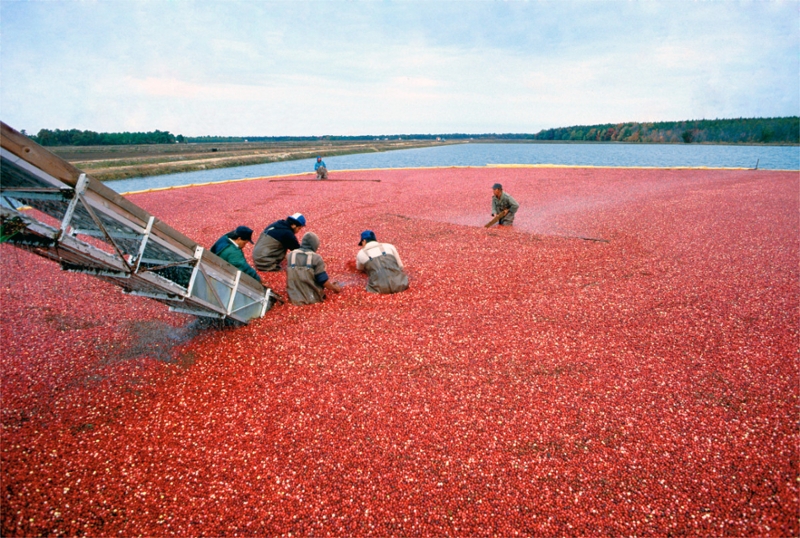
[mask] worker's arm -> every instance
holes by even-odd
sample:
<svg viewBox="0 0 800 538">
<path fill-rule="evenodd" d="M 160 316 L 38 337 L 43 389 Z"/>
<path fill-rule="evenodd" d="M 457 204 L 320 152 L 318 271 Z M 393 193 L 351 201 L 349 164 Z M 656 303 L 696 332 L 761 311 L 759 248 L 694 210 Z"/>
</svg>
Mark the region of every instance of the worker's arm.
<svg viewBox="0 0 800 538">
<path fill-rule="evenodd" d="M 337 283 L 330 281 L 326 271 L 322 271 L 324 272 L 315 275 L 315 281 L 325 289 L 330 290 L 335 293 L 339 293 L 341 290 L 341 286 Z"/>
<path fill-rule="evenodd" d="M 360 271 L 365 271 L 365 264 L 369 259 L 363 249 L 358 252 L 356 259 L 356 269 Z"/>
<path fill-rule="evenodd" d="M 248 264 L 245 261 L 244 265 L 239 267 L 242 271 L 250 276 L 259 282 L 261 282 L 261 278 L 259 274 Z"/>
<path fill-rule="evenodd" d="M 341 291 L 341 287 L 338 283 L 332 282 L 328 279 L 323 285 L 324 288 L 330 290 L 335 293 L 339 293 Z"/>
<path fill-rule="evenodd" d="M 331 282 L 325 269 L 326 269 L 324 261 L 320 257 L 316 256 L 318 262 L 314 264 L 314 277 L 316 282 L 325 289 L 331 290 L 332 292 L 337 293 L 341 292 L 341 288 L 336 282 Z"/>
<path fill-rule="evenodd" d="M 388 250 L 395 258 L 400 269 L 404 269 L 404 266 L 402 260 L 401 260 L 396 248 L 392 245 L 387 245 L 390 247 Z"/>
<path fill-rule="evenodd" d="M 260 282 L 261 279 L 257 272 L 247 263 L 243 252 L 239 247 L 232 243 L 231 243 L 226 248 L 219 252 L 219 256 L 224 260 L 243 272 L 254 278 Z"/>
</svg>

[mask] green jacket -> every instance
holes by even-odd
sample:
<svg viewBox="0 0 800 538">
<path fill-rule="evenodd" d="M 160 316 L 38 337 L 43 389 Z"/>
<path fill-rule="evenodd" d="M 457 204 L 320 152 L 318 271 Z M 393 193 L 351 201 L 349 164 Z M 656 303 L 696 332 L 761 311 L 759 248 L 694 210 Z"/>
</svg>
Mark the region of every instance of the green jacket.
<svg viewBox="0 0 800 538">
<path fill-rule="evenodd" d="M 228 239 L 228 244 L 221 249 L 217 254 L 221 258 L 258 281 L 261 282 L 261 278 L 258 274 L 247 262 L 242 251 L 232 240 Z"/>
</svg>

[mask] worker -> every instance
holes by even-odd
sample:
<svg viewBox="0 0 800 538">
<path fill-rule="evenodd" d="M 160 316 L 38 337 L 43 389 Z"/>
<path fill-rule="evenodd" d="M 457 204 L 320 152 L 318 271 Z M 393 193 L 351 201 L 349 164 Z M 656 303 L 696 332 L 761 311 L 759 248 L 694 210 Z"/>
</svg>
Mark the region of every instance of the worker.
<svg viewBox="0 0 800 538">
<path fill-rule="evenodd" d="M 494 195 L 492 198 L 492 216 L 503 214 L 498 223 L 501 226 L 512 226 L 519 205 L 509 194 L 504 192 L 501 183 L 495 183 L 492 188 Z"/>
<path fill-rule="evenodd" d="M 295 213 L 285 219 L 277 221 L 269 225 L 260 236 L 255 245 L 253 252 L 253 258 L 256 268 L 261 271 L 281 271 L 280 265 L 285 257 L 287 252 L 299 248 L 299 243 L 295 235 L 306 225 L 306 218 L 301 213 Z"/>
<path fill-rule="evenodd" d="M 253 244 L 252 237 L 253 230 L 245 226 L 239 226 L 233 231 L 227 233 L 217 240 L 211 248 L 210 251 L 248 275 L 261 282 L 261 278 L 258 274 L 247 262 L 243 253 L 243 249 L 248 243 Z"/>
<path fill-rule="evenodd" d="M 395 247 L 387 243 L 378 243 L 375 234 L 372 230 L 366 230 L 361 233 L 359 244 L 362 248 L 356 256 L 356 268 L 367 273 L 369 277 L 366 290 L 373 293 L 388 294 L 400 292 L 406 290 L 409 285 L 408 277 L 404 271 L 404 266 Z"/>
<path fill-rule="evenodd" d="M 323 180 L 328 178 L 328 173 L 327 168 L 325 163 L 319 155 L 315 164 L 315 170 L 317 174 L 317 180 Z"/>
<path fill-rule="evenodd" d="M 337 294 L 342 290 L 338 283 L 331 282 L 326 271 L 325 264 L 321 256 L 317 253 L 320 243 L 319 237 L 312 232 L 307 232 L 303 236 L 299 249 L 291 251 L 288 256 L 287 273 L 287 294 L 293 305 L 307 305 L 322 302 L 325 297 L 325 290 L 329 290 Z"/>
</svg>

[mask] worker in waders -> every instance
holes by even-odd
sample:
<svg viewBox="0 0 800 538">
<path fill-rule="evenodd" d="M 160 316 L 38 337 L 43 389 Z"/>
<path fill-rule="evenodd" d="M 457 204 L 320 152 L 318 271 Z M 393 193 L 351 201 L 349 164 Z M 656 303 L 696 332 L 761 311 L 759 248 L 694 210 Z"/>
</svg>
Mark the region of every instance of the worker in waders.
<svg viewBox="0 0 800 538">
<path fill-rule="evenodd" d="M 314 232 L 306 232 L 303 237 L 299 248 L 290 252 L 287 259 L 287 294 L 292 304 L 297 305 L 307 305 L 322 302 L 325 297 L 325 289 L 338 294 L 342 289 L 338 284 L 330 281 L 326 271 L 325 263 L 317 251 L 321 242 Z"/>
<path fill-rule="evenodd" d="M 245 226 L 238 226 L 235 230 L 224 235 L 215 242 L 210 251 L 248 275 L 261 282 L 261 278 L 258 274 L 246 261 L 243 251 L 245 247 L 248 243 L 253 243 L 252 238 L 253 230 Z"/>
<path fill-rule="evenodd" d="M 284 219 L 274 222 L 266 228 L 257 241 L 253 250 L 253 260 L 257 269 L 261 271 L 281 271 L 280 265 L 285 257 L 287 252 L 299 248 L 300 245 L 295 235 L 306 225 L 306 219 L 302 214 L 296 213 Z"/>
<path fill-rule="evenodd" d="M 315 165 L 315 170 L 317 174 L 317 179 L 322 180 L 327 179 L 328 175 L 326 164 L 322 160 L 321 156 L 318 156 Z"/>
<path fill-rule="evenodd" d="M 495 183 L 492 188 L 494 194 L 492 198 L 492 217 L 503 214 L 498 223 L 501 226 L 512 226 L 519 204 L 508 194 L 504 192 L 501 184 Z"/>
<path fill-rule="evenodd" d="M 367 273 L 369 278 L 366 288 L 368 292 L 384 294 L 396 293 L 406 290 L 409 285 L 408 277 L 404 271 L 404 267 L 395 247 L 390 243 L 378 243 L 374 232 L 366 229 L 361 235 L 359 244 L 362 248 L 356 256 L 356 268 Z"/>
</svg>

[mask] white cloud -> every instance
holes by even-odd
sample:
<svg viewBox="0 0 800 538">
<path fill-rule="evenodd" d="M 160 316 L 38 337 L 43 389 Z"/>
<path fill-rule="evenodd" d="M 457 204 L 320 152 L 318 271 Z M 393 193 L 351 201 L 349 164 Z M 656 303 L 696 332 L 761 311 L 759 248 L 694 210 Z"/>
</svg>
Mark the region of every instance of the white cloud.
<svg viewBox="0 0 800 538">
<path fill-rule="evenodd" d="M 131 77 L 125 77 L 125 85 L 134 93 L 154 97 L 165 97 L 190 100 L 221 100 L 244 101 L 258 101 L 270 96 L 274 92 L 272 88 L 248 85 L 220 83 L 216 84 L 210 83 L 197 83 L 168 78 L 149 77 L 142 79 Z"/>
<path fill-rule="evenodd" d="M 252 1 L 212 3 L 153 2 L 43 3 L 0 2 L 0 76 L 0 103 L 5 122 L 32 131 L 45 127 L 113 130 L 136 125 L 143 129 L 164 129 L 185 134 L 388 134 L 404 132 L 534 132 L 546 127 L 603 122 L 673 120 L 690 118 L 799 114 L 800 92 L 797 51 L 800 46 L 796 3 L 745 4 L 648 2 L 484 3 L 268 3 Z"/>
</svg>

